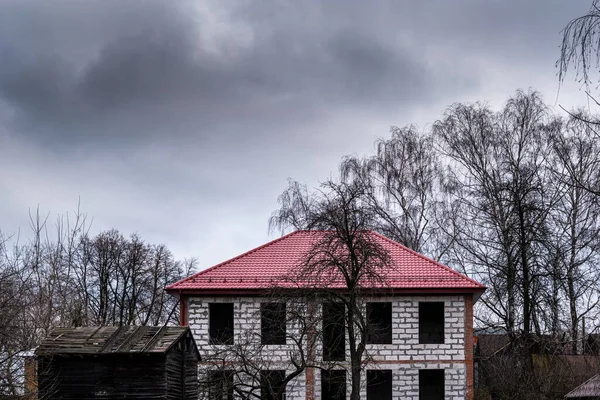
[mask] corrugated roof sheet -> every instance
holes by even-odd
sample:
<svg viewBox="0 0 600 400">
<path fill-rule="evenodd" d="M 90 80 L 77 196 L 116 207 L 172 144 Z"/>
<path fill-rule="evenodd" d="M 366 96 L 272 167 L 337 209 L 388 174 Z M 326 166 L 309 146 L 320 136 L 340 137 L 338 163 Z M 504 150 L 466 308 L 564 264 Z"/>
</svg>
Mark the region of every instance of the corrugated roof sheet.
<svg viewBox="0 0 600 400">
<path fill-rule="evenodd" d="M 36 350 L 36 354 L 41 355 L 64 354 L 106 354 L 145 353 L 164 353 L 188 331 L 189 327 L 171 326 L 158 327 L 150 326 L 124 326 L 120 327 L 110 326 L 95 327 L 54 328 L 48 337 L 43 340 Z"/>
<path fill-rule="evenodd" d="M 201 272 L 166 287 L 168 291 L 176 292 L 181 291 L 240 290 L 249 290 L 264 289 L 275 286 L 286 287 L 292 285 L 281 279 L 300 266 L 305 255 L 313 247 L 316 240 L 323 237 L 325 231 L 296 231 Z M 377 233 L 370 231 L 373 239 L 389 252 L 392 267 L 383 272 L 385 283 L 378 284 L 376 288 L 397 289 L 462 289 L 475 292 L 485 290 L 484 286 L 472 279 Z M 343 287 L 343 282 L 328 282 L 328 287 Z"/>
<path fill-rule="evenodd" d="M 565 399 L 590 398 L 600 398 L 600 374 L 594 376 L 570 392 L 565 395 Z"/>
</svg>

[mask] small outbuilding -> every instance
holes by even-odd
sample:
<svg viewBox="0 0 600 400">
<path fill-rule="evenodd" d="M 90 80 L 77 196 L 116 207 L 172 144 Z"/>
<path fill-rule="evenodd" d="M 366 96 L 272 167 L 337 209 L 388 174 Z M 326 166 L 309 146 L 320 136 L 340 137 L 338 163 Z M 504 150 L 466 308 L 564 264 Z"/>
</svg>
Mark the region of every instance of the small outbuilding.
<svg viewBox="0 0 600 400">
<path fill-rule="evenodd" d="M 564 399 L 590 400 L 596 400 L 600 399 L 600 374 L 597 374 L 588 380 L 565 395 Z"/>
<path fill-rule="evenodd" d="M 38 399 L 45 399 L 198 399 L 198 363 L 200 356 L 189 327 L 167 327 L 131 326 L 113 327 L 103 326 L 99 327 L 55 328 L 36 350 L 38 362 Z"/>
</svg>

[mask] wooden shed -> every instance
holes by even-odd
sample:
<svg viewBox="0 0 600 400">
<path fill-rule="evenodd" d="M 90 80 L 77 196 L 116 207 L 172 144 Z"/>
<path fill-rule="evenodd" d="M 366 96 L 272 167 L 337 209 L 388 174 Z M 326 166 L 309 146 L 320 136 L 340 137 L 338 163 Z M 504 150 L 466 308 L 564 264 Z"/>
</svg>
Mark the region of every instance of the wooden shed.
<svg viewBox="0 0 600 400">
<path fill-rule="evenodd" d="M 198 399 L 198 369 L 199 353 L 189 327 L 162 327 L 134 326 L 112 327 L 56 328 L 40 345 L 36 351 L 38 359 L 38 399 L 69 399 Z"/>
</svg>

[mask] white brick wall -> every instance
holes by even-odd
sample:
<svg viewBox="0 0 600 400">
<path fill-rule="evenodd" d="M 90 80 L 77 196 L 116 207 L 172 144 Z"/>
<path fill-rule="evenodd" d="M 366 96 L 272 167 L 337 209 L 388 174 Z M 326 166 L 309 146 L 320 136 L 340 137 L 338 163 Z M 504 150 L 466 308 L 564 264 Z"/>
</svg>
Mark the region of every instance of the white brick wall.
<svg viewBox="0 0 600 400">
<path fill-rule="evenodd" d="M 392 344 L 366 345 L 366 352 L 370 362 L 366 369 L 381 369 L 393 371 L 393 387 L 394 399 L 418 399 L 418 383 L 419 369 L 445 369 L 446 399 L 456 400 L 465 398 L 466 371 L 464 362 L 465 356 L 465 304 L 463 296 L 396 296 L 365 299 L 365 301 L 392 302 Z M 208 360 L 226 346 L 209 345 L 208 303 L 227 302 L 234 303 L 234 343 L 243 343 L 248 340 L 255 340 L 260 344 L 260 302 L 274 300 L 254 297 L 194 297 L 189 299 L 189 323 L 203 360 Z M 445 344 L 418 344 L 418 304 L 422 301 L 444 301 L 445 333 Z M 290 370 L 289 357 L 297 349 L 289 342 L 285 345 L 264 346 L 261 350 L 260 357 L 269 360 L 268 369 L 281 369 Z M 287 399 L 305 399 L 305 375 L 302 374 L 287 386 Z M 320 399 L 320 375 L 318 369 L 315 373 L 315 399 Z M 361 398 L 366 398 L 366 372 L 362 377 L 363 394 Z M 288 333 L 293 331 L 294 327 L 288 326 Z M 347 387 L 350 391 L 349 372 Z M 206 366 L 200 368 L 206 370 Z"/>
<path fill-rule="evenodd" d="M 444 369 L 445 373 L 445 398 L 450 400 L 465 399 L 465 385 L 466 373 L 464 364 L 453 364 L 449 363 L 435 364 L 421 364 L 417 363 L 413 364 L 383 364 L 372 365 L 366 368 L 361 377 L 361 399 L 366 399 L 366 382 L 367 384 L 366 370 L 392 370 L 392 398 L 395 400 L 419 400 L 419 369 Z M 315 400 L 321 400 L 320 370 L 315 371 Z M 347 398 L 349 398 L 351 389 L 350 376 L 349 371 L 347 373 Z"/>
</svg>

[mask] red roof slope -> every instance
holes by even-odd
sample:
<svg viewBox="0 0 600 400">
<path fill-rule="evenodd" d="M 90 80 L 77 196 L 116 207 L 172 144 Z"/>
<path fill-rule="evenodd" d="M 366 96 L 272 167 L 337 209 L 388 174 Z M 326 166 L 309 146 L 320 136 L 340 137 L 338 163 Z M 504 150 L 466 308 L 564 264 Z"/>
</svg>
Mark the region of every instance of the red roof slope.
<svg viewBox="0 0 600 400">
<path fill-rule="evenodd" d="M 274 286 L 276 281 L 301 265 L 302 258 L 311 248 L 322 231 L 296 231 L 222 263 L 202 271 L 171 285 L 166 288 L 167 292 L 199 293 L 215 293 L 250 292 L 268 288 Z M 417 292 L 482 292 L 486 288 L 476 281 L 414 251 L 375 232 L 369 232 L 377 242 L 389 252 L 392 268 L 385 271 L 386 286 L 380 288 L 386 290 Z M 286 287 L 286 283 L 278 286 Z"/>
</svg>

